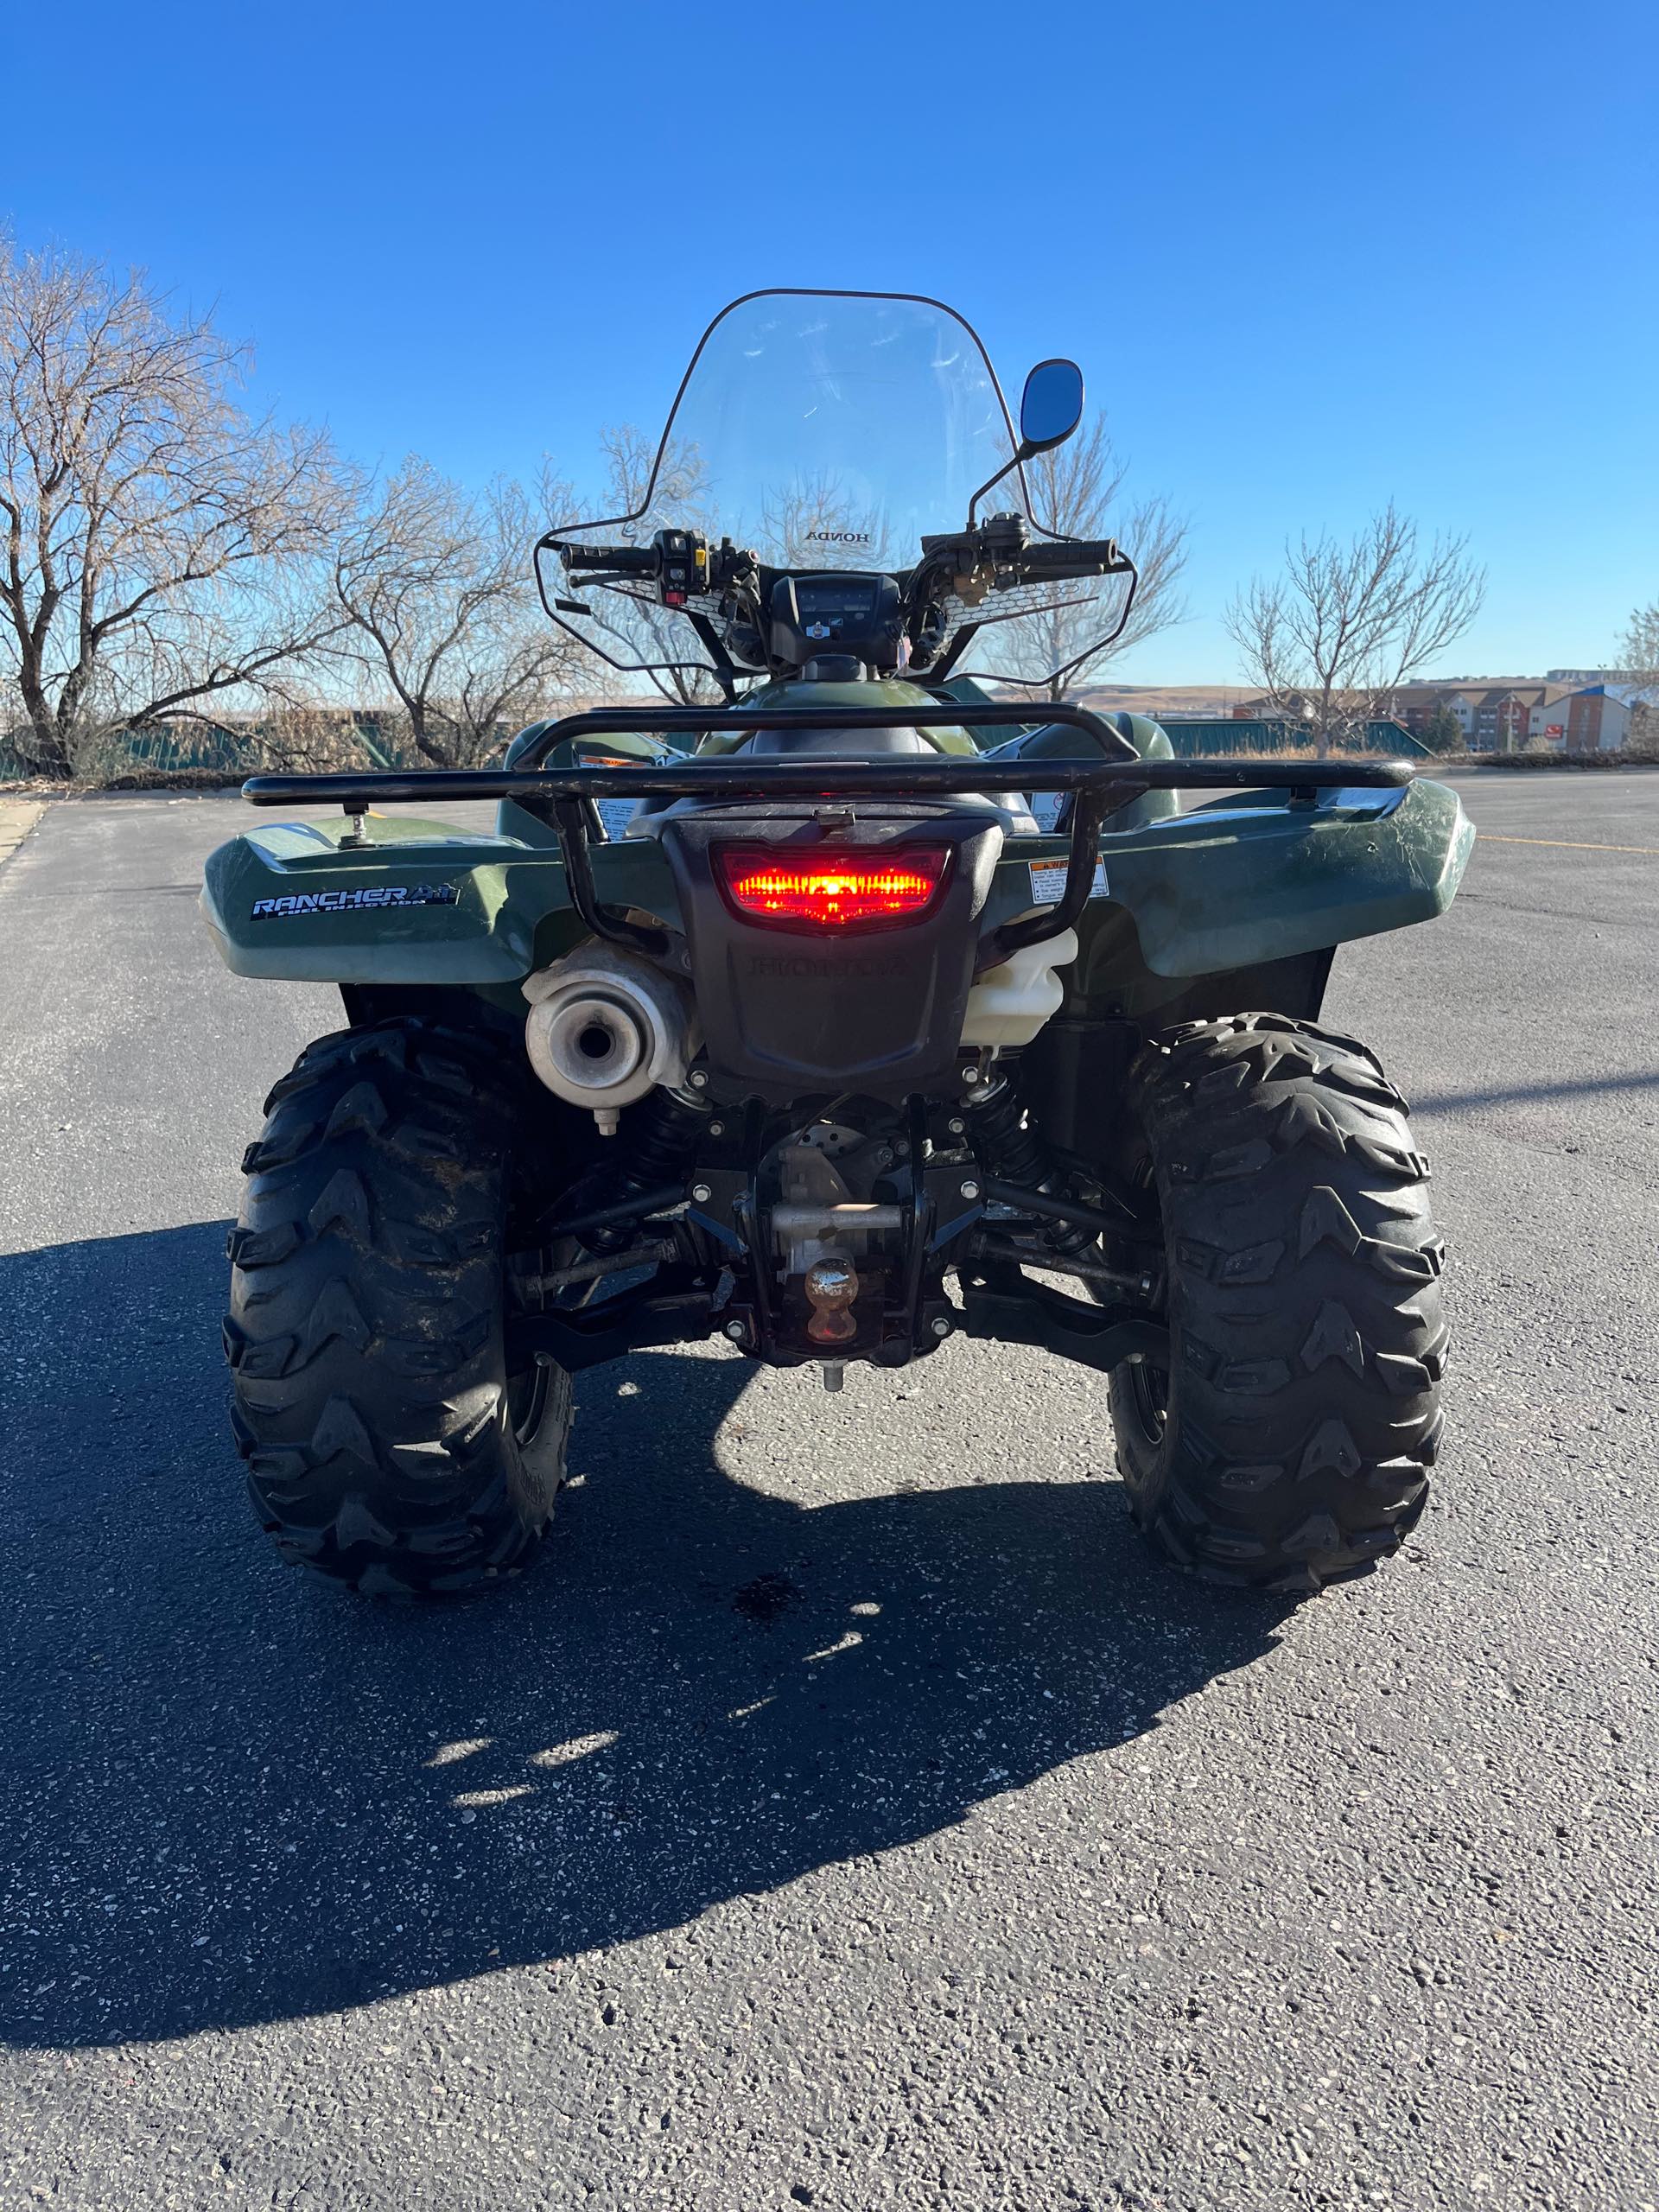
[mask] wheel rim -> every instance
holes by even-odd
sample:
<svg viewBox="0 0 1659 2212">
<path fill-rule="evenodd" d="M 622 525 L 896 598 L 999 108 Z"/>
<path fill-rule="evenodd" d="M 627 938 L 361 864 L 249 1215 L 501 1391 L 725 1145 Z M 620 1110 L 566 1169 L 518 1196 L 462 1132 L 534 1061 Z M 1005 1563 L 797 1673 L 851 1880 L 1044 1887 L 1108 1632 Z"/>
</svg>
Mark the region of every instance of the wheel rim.
<svg viewBox="0 0 1659 2212">
<path fill-rule="evenodd" d="M 535 1444 L 548 1408 L 550 1370 L 545 1362 L 537 1361 L 528 1369 L 510 1378 L 507 1389 L 508 1414 L 515 1440 L 522 1450 Z"/>
<path fill-rule="evenodd" d="M 541 1361 L 510 1378 L 505 1394 L 505 1414 L 513 1437 L 514 1485 L 524 1511 L 545 1525 L 564 1476 L 566 1445 L 571 1411 L 570 1383 L 565 1371 L 552 1363 Z"/>
<path fill-rule="evenodd" d="M 1147 1448 L 1155 1451 L 1161 1447 L 1167 1433 L 1170 1381 L 1168 1369 L 1141 1358 L 1128 1363 L 1128 1395 L 1134 1420 Z M 1133 1191 L 1161 1226 L 1161 1211 L 1158 1206 L 1155 1180 L 1150 1157 L 1141 1158 L 1130 1181 Z M 1156 1317 L 1167 1324 L 1167 1309 Z"/>
<path fill-rule="evenodd" d="M 1130 1398 L 1136 1421 L 1147 1444 L 1154 1448 L 1162 1445 L 1167 1428 L 1169 1379 L 1167 1370 L 1144 1359 L 1130 1363 Z"/>
</svg>

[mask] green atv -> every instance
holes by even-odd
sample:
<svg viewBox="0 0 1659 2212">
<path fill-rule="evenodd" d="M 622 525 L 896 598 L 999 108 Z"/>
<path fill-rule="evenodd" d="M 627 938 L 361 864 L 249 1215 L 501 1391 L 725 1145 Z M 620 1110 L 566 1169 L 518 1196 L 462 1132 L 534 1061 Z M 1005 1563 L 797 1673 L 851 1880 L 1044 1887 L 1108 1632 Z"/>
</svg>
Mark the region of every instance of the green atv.
<svg viewBox="0 0 1659 2212">
<path fill-rule="evenodd" d="M 537 549 L 544 603 L 631 702 L 532 727 L 491 771 L 256 777 L 252 804 L 337 803 L 337 829 L 289 823 L 235 838 L 209 859 L 203 906 L 224 959 L 239 975 L 339 984 L 347 1026 L 309 1047 L 271 1094 L 231 1252 L 234 1427 L 258 1515 L 283 1555 L 368 1593 L 458 1592 L 521 1569 L 546 1530 L 563 1468 L 575 1373 L 644 1348 L 717 1338 L 770 1365 L 905 1367 L 962 1336 L 1043 1347 L 1106 1373 L 1120 1472 L 1135 1516 L 1176 1562 L 1216 1582 L 1300 1593 L 1393 1553 L 1421 1513 L 1440 1433 L 1441 1252 L 1402 1101 L 1364 1046 L 1316 1027 L 1335 945 L 1437 916 L 1454 895 L 1473 836 L 1454 794 L 1395 763 L 1179 760 L 1155 724 L 1052 696 L 1128 612 L 1136 572 L 1117 543 L 1058 536 L 1031 509 L 1022 463 L 1072 434 L 1084 403 L 1076 365 L 1047 360 L 1027 381 L 1018 435 L 976 333 L 939 303 L 909 296 L 772 291 L 739 300 L 704 334 L 674 403 L 645 500 L 634 514 L 555 527 Z M 499 807 L 491 834 L 374 810 L 484 798 Z M 1033 682 L 1032 646 L 1061 616 L 1085 649 Z"/>
</svg>

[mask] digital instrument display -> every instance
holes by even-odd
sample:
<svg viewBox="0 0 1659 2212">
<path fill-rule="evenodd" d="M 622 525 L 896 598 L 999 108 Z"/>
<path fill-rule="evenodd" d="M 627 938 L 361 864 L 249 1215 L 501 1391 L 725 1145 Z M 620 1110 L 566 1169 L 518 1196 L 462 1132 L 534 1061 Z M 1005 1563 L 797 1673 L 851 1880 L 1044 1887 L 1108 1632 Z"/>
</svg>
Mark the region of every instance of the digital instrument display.
<svg viewBox="0 0 1659 2212">
<path fill-rule="evenodd" d="M 890 670 L 897 665 L 903 621 L 899 583 L 889 575 L 858 573 L 823 572 L 802 576 L 783 574 L 775 582 L 771 601 L 771 651 L 775 660 L 800 666 L 819 655 L 850 655 L 877 669 Z"/>
<path fill-rule="evenodd" d="M 825 625 L 836 631 L 845 626 L 861 629 L 868 624 L 874 612 L 879 587 L 874 581 L 823 579 L 797 580 L 797 603 L 804 623 Z"/>
</svg>

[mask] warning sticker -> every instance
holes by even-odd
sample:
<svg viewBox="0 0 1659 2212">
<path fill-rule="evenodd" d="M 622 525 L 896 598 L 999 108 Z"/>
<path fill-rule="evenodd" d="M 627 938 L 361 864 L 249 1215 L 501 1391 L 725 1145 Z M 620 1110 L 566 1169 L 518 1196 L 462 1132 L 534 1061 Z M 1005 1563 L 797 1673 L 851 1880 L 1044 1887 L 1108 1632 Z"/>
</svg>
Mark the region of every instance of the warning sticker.
<svg viewBox="0 0 1659 2212">
<path fill-rule="evenodd" d="M 595 804 L 607 842 L 618 842 L 624 836 L 627 825 L 638 810 L 639 802 L 635 798 L 599 798 Z"/>
<path fill-rule="evenodd" d="M 1033 861 L 1028 865 L 1033 903 L 1039 905 L 1058 904 L 1064 894 L 1069 867 L 1068 859 L 1062 858 Z M 1109 896 L 1104 860 L 1096 859 L 1089 896 L 1093 899 Z"/>
</svg>

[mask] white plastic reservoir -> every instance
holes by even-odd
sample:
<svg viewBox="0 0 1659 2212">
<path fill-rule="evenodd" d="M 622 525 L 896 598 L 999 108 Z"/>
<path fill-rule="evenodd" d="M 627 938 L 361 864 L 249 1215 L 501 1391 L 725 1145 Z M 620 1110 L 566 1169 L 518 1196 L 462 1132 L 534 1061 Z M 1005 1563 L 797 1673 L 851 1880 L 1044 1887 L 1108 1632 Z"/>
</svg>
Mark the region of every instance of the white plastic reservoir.
<svg viewBox="0 0 1659 2212">
<path fill-rule="evenodd" d="M 970 988 L 961 1042 L 970 1046 L 1016 1046 L 1029 1044 L 1061 1004 L 1064 994 L 1058 971 L 1077 959 L 1079 947 L 1076 931 L 1069 929 L 1057 937 L 1017 950 L 1008 960 L 988 972 Z"/>
</svg>

